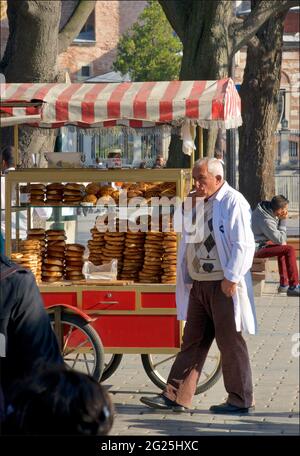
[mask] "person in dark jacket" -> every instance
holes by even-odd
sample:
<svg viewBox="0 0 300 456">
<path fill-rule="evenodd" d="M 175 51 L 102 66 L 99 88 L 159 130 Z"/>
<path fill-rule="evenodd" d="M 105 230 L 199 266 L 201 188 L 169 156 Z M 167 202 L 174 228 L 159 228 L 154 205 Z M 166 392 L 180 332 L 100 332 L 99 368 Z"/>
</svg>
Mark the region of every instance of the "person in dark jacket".
<svg viewBox="0 0 300 456">
<path fill-rule="evenodd" d="M 280 284 L 278 290 L 280 292 L 286 292 L 288 296 L 299 296 L 300 292 L 299 285 L 299 278 L 295 251 L 293 247 L 286 244 L 287 240 L 286 227 L 286 220 L 288 216 L 288 199 L 281 195 L 276 195 L 269 201 L 264 201 L 260 202 L 252 214 L 252 228 L 256 243 L 256 249 L 255 258 L 262 258 L 277 257 L 278 261 L 278 266 L 280 277 Z"/>
<path fill-rule="evenodd" d="M 20 267 L 1 254 L 0 259 L 0 358 L 1 385 L 4 393 L 5 400 L 9 401 L 10 387 L 14 382 L 34 373 L 36 368 L 43 363 L 50 365 L 63 365 L 63 361 L 54 332 L 52 330 L 49 318 L 44 308 L 41 296 L 33 275 L 29 270 Z"/>
</svg>

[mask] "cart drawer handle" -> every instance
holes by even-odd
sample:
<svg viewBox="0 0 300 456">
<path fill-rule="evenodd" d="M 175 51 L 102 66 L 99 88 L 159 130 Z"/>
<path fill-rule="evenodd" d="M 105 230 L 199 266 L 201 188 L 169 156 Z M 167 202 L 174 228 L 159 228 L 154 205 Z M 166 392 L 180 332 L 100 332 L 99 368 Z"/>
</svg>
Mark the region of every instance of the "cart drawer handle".
<svg viewBox="0 0 300 456">
<path fill-rule="evenodd" d="M 119 304 L 119 302 L 117 301 L 101 301 L 97 304 L 107 304 L 111 305 L 115 304 Z"/>
</svg>

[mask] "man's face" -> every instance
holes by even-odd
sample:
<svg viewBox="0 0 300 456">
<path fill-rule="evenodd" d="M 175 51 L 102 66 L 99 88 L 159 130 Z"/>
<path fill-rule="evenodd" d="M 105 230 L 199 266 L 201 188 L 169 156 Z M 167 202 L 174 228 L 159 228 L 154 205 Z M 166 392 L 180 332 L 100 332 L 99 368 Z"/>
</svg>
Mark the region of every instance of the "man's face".
<svg viewBox="0 0 300 456">
<path fill-rule="evenodd" d="M 214 193 L 220 188 L 222 181 L 221 176 L 214 176 L 208 172 L 207 165 L 203 164 L 202 166 L 196 167 L 193 168 L 193 175 L 194 185 L 196 192 L 196 196 L 201 197 L 206 197 L 206 198 L 210 196 Z"/>
</svg>

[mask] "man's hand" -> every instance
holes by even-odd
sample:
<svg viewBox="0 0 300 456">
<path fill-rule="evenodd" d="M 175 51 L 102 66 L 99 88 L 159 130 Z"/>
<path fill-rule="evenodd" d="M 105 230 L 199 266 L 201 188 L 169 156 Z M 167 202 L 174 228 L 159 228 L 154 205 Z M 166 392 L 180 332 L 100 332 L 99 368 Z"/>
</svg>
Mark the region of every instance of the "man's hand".
<svg viewBox="0 0 300 456">
<path fill-rule="evenodd" d="M 224 278 L 221 283 L 221 288 L 226 297 L 231 297 L 235 294 L 236 290 L 237 284 L 228 280 L 225 278 Z"/>
<path fill-rule="evenodd" d="M 288 217 L 288 211 L 287 209 L 283 209 L 279 215 L 278 216 L 279 219 L 287 219 Z"/>
</svg>

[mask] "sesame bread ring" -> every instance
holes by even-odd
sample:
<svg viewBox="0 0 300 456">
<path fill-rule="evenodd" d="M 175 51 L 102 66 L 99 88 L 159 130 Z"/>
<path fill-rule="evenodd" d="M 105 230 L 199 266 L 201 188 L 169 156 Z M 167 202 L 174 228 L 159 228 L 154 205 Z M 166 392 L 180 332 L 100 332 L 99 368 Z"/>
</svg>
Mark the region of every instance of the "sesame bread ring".
<svg viewBox="0 0 300 456">
<path fill-rule="evenodd" d="M 67 239 L 66 236 L 60 235 L 48 235 L 47 240 L 51 242 L 52 241 L 63 241 Z"/>
<path fill-rule="evenodd" d="M 177 248 L 175 247 L 167 247 L 166 249 L 165 247 L 165 252 L 168 253 L 175 253 L 177 252 Z"/>
<path fill-rule="evenodd" d="M 134 232 L 128 232 L 127 230 L 126 234 L 126 238 L 131 240 L 136 239 L 145 239 L 145 234 L 146 233 L 139 231 L 132 233 Z"/>
<path fill-rule="evenodd" d="M 23 250 L 36 249 L 37 251 L 40 247 L 40 242 L 38 241 L 32 241 L 32 243 L 28 243 L 24 244 L 21 243 L 20 248 Z"/>
<path fill-rule="evenodd" d="M 67 244 L 66 246 L 66 250 L 69 251 L 77 251 L 82 252 L 86 249 L 85 248 L 84 246 L 80 244 L 75 243 L 73 244 Z"/>
<path fill-rule="evenodd" d="M 63 239 L 63 241 L 56 241 L 48 240 L 47 244 L 49 249 L 49 247 L 63 247 L 65 248 L 66 243 Z"/>
<path fill-rule="evenodd" d="M 52 193 L 47 193 L 46 196 L 46 200 L 53 201 L 62 201 L 63 197 L 62 193 L 56 192 Z"/>
<path fill-rule="evenodd" d="M 161 265 L 161 261 L 160 258 L 145 258 L 144 260 L 144 264 L 147 265 Z"/>
<path fill-rule="evenodd" d="M 63 185 L 65 184 L 59 183 L 51 183 L 46 186 L 47 191 L 62 190 L 63 190 L 65 186 Z"/>
<path fill-rule="evenodd" d="M 162 248 L 162 243 L 160 242 L 158 242 L 146 240 L 145 245 L 145 246 L 149 246 L 147 247 L 151 246 L 156 247 L 156 246 Z"/>
<path fill-rule="evenodd" d="M 50 271 L 63 272 L 63 266 L 50 265 L 44 264 L 43 263 L 42 270 L 43 271 Z"/>
<path fill-rule="evenodd" d="M 64 255 L 65 249 L 65 247 L 63 246 L 57 246 L 56 244 L 52 244 L 52 243 L 47 246 L 47 251 L 53 250 L 54 251 L 60 252 L 63 256 Z"/>
<path fill-rule="evenodd" d="M 82 262 L 83 263 L 77 262 L 70 262 L 72 263 L 67 262 L 66 265 L 66 267 L 73 268 L 71 269 L 80 270 L 81 272 L 84 263 Z"/>
<path fill-rule="evenodd" d="M 44 259 L 44 263 L 47 264 L 61 266 L 63 266 L 63 261 L 59 259 L 51 257 L 47 257 Z"/>
<path fill-rule="evenodd" d="M 30 190 L 37 190 L 35 189 L 45 190 L 45 188 L 46 188 L 44 184 L 40 184 L 36 183 L 37 184 L 30 184 L 29 186 Z"/>
<path fill-rule="evenodd" d="M 45 230 L 44 230 L 41 228 L 32 228 L 28 230 L 27 233 L 28 234 L 45 234 Z"/>
<path fill-rule="evenodd" d="M 149 231 L 148 233 L 147 231 L 146 238 L 157 237 L 162 238 L 164 235 L 164 233 L 160 231 Z"/>
<path fill-rule="evenodd" d="M 158 248 L 153 248 L 145 245 L 144 247 L 145 255 L 150 256 L 157 256 L 162 257 L 163 253 L 163 250 Z"/>
<path fill-rule="evenodd" d="M 115 239 L 122 239 L 122 241 L 125 237 L 125 233 L 115 232 L 106 232 L 104 236 L 105 241 L 106 240 Z"/>
<path fill-rule="evenodd" d="M 171 238 L 173 237 L 167 236 L 165 236 L 163 240 L 163 242 L 175 242 L 176 244 L 177 240 L 177 237 Z"/>
<path fill-rule="evenodd" d="M 66 183 L 65 186 L 66 191 L 67 189 L 72 190 L 83 190 L 85 189 L 83 185 L 82 184 L 74 183 Z"/>
<path fill-rule="evenodd" d="M 56 230 L 48 229 L 47 231 L 46 229 L 46 234 L 49 235 L 60 235 L 65 234 L 65 230 L 63 229 Z"/>
<path fill-rule="evenodd" d="M 47 256 L 54 258 L 64 259 L 62 258 L 64 258 L 64 254 L 61 252 L 53 250 L 47 250 Z"/>
<path fill-rule="evenodd" d="M 89 183 L 85 188 L 86 193 L 89 194 L 97 195 L 100 191 L 101 189 L 101 185 L 97 183 L 91 182 L 93 183 Z"/>
<path fill-rule="evenodd" d="M 164 239 L 163 243 L 163 247 L 165 248 L 170 247 L 175 247 L 177 246 L 177 242 L 175 241 L 165 241 Z"/>
<path fill-rule="evenodd" d="M 21 259 L 23 256 L 23 254 L 18 252 L 16 253 L 11 253 L 11 258 L 12 260 Z"/>
<path fill-rule="evenodd" d="M 73 276 L 82 275 L 82 268 L 77 268 L 67 267 L 70 269 L 66 269 L 66 275 L 71 276 L 71 275 Z"/>
<path fill-rule="evenodd" d="M 32 189 L 30 192 L 31 195 L 38 196 L 44 196 L 44 190 L 38 189 Z"/>
<path fill-rule="evenodd" d="M 164 271 L 164 274 L 163 274 L 165 278 L 172 277 L 176 277 L 176 274 L 172 271 L 168 272 L 170 271 Z"/>
<path fill-rule="evenodd" d="M 57 277 L 43 276 L 42 279 L 43 282 L 53 283 L 54 282 L 59 282 L 63 280 L 63 279 L 62 275 L 61 277 Z"/>
<path fill-rule="evenodd" d="M 62 276 L 62 272 L 58 271 L 43 271 L 42 273 L 42 277 L 60 277 Z"/>
</svg>

